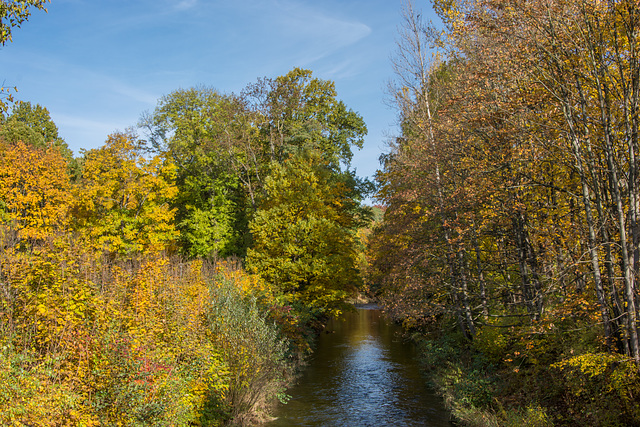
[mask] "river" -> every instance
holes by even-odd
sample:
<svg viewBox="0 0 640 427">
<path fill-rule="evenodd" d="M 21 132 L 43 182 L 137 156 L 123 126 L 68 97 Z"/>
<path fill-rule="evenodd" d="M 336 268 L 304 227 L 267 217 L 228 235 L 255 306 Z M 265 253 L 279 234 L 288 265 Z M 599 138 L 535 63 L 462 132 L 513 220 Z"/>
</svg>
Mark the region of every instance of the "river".
<svg viewBox="0 0 640 427">
<path fill-rule="evenodd" d="M 278 418 L 266 425 L 270 427 L 287 426 L 359 427 L 376 426 L 417 426 L 450 427 L 449 414 L 444 408 L 442 401 L 426 386 L 426 382 L 420 371 L 414 346 L 404 341 L 400 335 L 401 331 L 398 326 L 385 320 L 378 309 L 362 306 L 353 313 L 348 313 L 343 320 L 331 321 L 319 338 L 316 349 L 296 386 L 286 392 L 292 397 L 287 404 L 279 405 L 274 415 Z"/>
</svg>

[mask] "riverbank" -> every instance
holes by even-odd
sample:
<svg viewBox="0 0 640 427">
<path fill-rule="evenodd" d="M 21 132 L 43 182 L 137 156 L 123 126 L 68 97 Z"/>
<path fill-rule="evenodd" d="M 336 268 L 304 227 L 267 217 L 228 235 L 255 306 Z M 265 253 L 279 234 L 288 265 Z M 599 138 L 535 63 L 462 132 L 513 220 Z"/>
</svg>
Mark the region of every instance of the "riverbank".
<svg viewBox="0 0 640 427">
<path fill-rule="evenodd" d="M 167 425 L 254 425 L 265 417 L 272 399 L 282 398 L 315 334 L 313 328 L 317 321 L 312 311 L 280 304 L 268 284 L 245 271 L 237 261 L 186 260 L 180 257 L 160 254 L 141 254 L 122 259 L 114 259 L 78 246 L 74 240 L 64 237 L 25 250 L 13 247 L 8 239 L 13 235 L 0 229 L 0 340 L 0 425 Z"/>
<path fill-rule="evenodd" d="M 638 373 L 632 362 L 620 355 L 586 353 L 577 356 L 573 362 L 554 362 L 560 358 L 548 346 L 545 360 L 535 360 L 533 351 L 526 357 L 521 357 L 514 366 L 508 356 L 514 352 L 507 352 L 500 358 L 496 352 L 500 346 L 499 337 L 495 337 L 491 346 L 486 346 L 486 337 L 479 337 L 473 343 L 454 333 L 446 334 L 428 334 L 415 332 L 410 336 L 419 348 L 419 355 L 432 387 L 441 396 L 457 424 L 472 427 L 541 427 L 587 425 L 610 426 L 640 426 L 640 405 L 634 397 L 634 391 L 638 389 Z M 545 350 L 539 348 L 540 356 Z"/>
<path fill-rule="evenodd" d="M 445 405 L 456 424 L 471 427 L 548 427 L 554 425 L 544 409 L 535 403 L 520 407 L 514 407 L 503 401 L 498 391 L 506 386 L 507 378 L 502 378 L 493 366 L 485 363 L 470 349 L 455 348 L 449 339 L 431 340 L 421 335 L 414 335 L 413 339 L 419 349 L 419 356 L 427 373 L 430 385 L 443 399 Z"/>
</svg>

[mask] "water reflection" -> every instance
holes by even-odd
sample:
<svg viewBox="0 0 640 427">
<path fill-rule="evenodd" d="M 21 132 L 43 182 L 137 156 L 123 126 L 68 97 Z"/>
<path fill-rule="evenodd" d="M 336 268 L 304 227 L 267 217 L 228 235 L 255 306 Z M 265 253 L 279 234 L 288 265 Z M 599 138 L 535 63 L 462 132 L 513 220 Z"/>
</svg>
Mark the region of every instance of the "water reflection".
<svg viewBox="0 0 640 427">
<path fill-rule="evenodd" d="M 319 339 L 318 347 L 297 386 L 287 392 L 293 397 L 288 404 L 279 406 L 276 419 L 268 426 L 352 426 L 356 427 L 375 426 L 450 426 L 449 415 L 442 406 L 441 400 L 427 388 L 417 365 L 413 346 L 402 341 L 398 327 L 385 321 L 377 309 L 358 309 L 356 313 L 350 313 L 345 320 L 331 322 Z"/>
</svg>

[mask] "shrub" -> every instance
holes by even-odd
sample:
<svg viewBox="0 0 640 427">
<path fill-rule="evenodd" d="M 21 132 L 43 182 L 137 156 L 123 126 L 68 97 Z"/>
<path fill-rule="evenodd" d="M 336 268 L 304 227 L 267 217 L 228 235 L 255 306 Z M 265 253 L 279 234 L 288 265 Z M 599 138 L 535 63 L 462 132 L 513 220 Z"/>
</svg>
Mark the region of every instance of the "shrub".
<svg viewBox="0 0 640 427">
<path fill-rule="evenodd" d="M 640 375 L 634 362 L 620 355 L 604 353 L 587 353 L 566 359 L 551 366 L 561 377 L 565 392 L 564 399 L 572 416 L 581 422 L 596 425 L 610 426 L 625 425 L 640 425 L 640 405 L 635 394 L 640 387 Z"/>
<path fill-rule="evenodd" d="M 286 360 L 288 342 L 281 338 L 277 327 L 268 320 L 268 313 L 260 308 L 254 296 L 244 296 L 233 282 L 224 279 L 210 284 L 211 306 L 208 319 L 212 339 L 221 350 L 230 370 L 229 389 L 226 395 L 227 401 L 233 409 L 233 417 L 243 413 L 254 413 L 260 404 L 281 394 L 284 390 L 290 368 Z"/>
</svg>

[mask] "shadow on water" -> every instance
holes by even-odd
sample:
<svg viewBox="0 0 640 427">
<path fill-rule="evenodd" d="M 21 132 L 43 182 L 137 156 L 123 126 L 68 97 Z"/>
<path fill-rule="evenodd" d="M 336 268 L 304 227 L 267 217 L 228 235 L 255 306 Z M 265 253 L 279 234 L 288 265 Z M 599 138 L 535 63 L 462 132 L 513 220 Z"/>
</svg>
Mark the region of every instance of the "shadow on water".
<svg viewBox="0 0 640 427">
<path fill-rule="evenodd" d="M 269 427 L 280 426 L 341 426 L 351 427 L 382 426 L 453 426 L 449 421 L 449 414 L 444 408 L 441 400 L 428 388 L 419 368 L 414 346 L 404 341 L 400 335 L 401 329 L 383 318 L 379 310 L 369 307 L 357 309 L 355 313 L 348 313 L 343 320 L 331 321 L 321 335 L 315 352 L 297 385 L 287 392 L 293 398 L 285 405 L 279 405 L 274 416 L 279 418 L 267 424 Z"/>
</svg>

